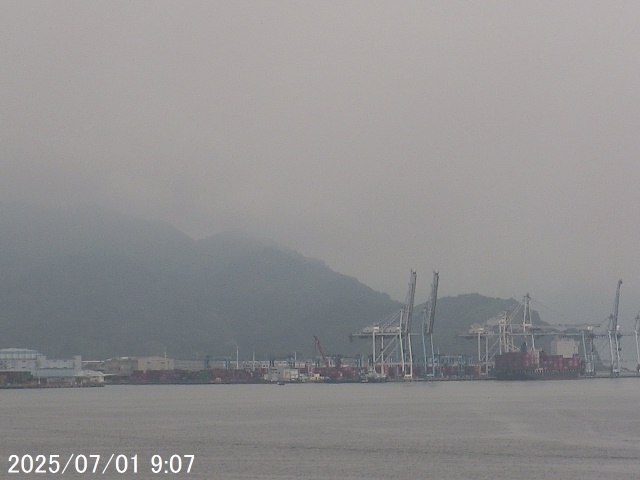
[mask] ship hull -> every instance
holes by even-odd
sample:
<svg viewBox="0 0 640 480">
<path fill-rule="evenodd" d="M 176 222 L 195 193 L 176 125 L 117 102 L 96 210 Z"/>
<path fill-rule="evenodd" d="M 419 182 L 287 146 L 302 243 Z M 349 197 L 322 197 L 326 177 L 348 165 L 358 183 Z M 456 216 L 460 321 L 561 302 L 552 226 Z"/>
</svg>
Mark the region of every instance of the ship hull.
<svg viewBox="0 0 640 480">
<path fill-rule="evenodd" d="M 563 357 L 560 355 L 548 355 L 542 351 L 537 351 L 510 352 L 497 355 L 495 359 L 494 377 L 498 380 L 562 380 L 575 379 L 579 378 L 584 371 L 584 363 L 579 357 Z"/>
<path fill-rule="evenodd" d="M 502 371 L 496 373 L 495 378 L 496 380 L 507 381 L 519 381 L 542 380 L 567 380 L 580 378 L 580 371 L 574 371 L 544 372 L 516 371 Z"/>
</svg>

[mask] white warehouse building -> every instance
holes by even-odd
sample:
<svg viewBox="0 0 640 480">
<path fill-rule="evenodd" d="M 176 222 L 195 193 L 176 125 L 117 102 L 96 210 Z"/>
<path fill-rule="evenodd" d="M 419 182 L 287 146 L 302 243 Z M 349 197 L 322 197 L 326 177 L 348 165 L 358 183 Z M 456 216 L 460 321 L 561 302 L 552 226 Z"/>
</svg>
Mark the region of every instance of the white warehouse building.
<svg viewBox="0 0 640 480">
<path fill-rule="evenodd" d="M 57 379 L 58 381 L 100 383 L 104 382 L 104 375 L 100 372 L 95 372 L 88 370 L 83 370 L 81 356 L 75 356 L 70 359 L 49 359 L 44 355 L 35 350 L 23 348 L 8 348 L 4 349 L 0 349 L 0 372 L 30 372 L 33 377 L 40 379 Z"/>
</svg>

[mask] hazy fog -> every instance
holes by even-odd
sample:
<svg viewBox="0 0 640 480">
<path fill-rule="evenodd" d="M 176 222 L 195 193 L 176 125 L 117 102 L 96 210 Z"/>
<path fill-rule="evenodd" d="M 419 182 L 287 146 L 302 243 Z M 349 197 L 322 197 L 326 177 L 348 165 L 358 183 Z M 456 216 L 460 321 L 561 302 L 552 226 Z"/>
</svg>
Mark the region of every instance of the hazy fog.
<svg viewBox="0 0 640 480">
<path fill-rule="evenodd" d="M 142 217 L 163 219 L 198 239 L 233 228 L 272 239 L 403 300 L 410 267 L 419 270 L 417 301 L 427 299 L 432 268 L 441 271 L 441 296 L 475 291 L 485 295 L 520 298 L 527 292 L 564 315 L 563 321 L 599 321 L 611 312 L 617 279 L 622 277 L 621 323 L 629 328 L 640 307 L 640 223 L 638 219 L 640 167 L 640 4 L 633 2 L 373 2 L 368 0 L 345 2 L 178 2 L 0 2 L 0 201 L 26 201 L 64 208 L 94 203 Z"/>
</svg>

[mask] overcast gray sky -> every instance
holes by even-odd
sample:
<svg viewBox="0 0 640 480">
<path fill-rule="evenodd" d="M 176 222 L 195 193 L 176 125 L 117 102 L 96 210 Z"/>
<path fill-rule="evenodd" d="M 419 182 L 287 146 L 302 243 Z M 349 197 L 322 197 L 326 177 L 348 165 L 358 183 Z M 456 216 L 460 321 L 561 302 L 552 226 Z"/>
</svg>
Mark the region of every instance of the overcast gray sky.
<svg viewBox="0 0 640 480">
<path fill-rule="evenodd" d="M 52 206 L 102 205 L 138 216 L 165 220 L 197 239 L 234 228 L 272 239 L 403 300 L 410 268 L 418 269 L 418 301 L 427 299 L 432 268 L 441 271 L 441 295 L 475 292 L 491 296 L 520 298 L 528 292 L 572 321 L 599 321 L 611 312 L 617 279 L 622 278 L 621 322 L 629 326 L 640 308 L 640 188 L 640 2 L 454 2 L 378 2 L 368 1 L 284 2 L 166 2 L 156 0 L 144 2 L 0 2 L 0 201 L 29 201 Z"/>
</svg>

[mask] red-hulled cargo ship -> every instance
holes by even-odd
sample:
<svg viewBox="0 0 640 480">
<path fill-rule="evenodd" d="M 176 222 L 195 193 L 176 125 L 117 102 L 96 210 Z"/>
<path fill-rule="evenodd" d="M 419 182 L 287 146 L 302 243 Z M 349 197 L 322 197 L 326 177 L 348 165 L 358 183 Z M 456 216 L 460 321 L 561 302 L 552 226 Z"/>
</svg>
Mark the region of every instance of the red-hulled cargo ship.
<svg viewBox="0 0 640 480">
<path fill-rule="evenodd" d="M 495 360 L 494 377 L 499 380 L 541 380 L 564 379 L 575 379 L 580 377 L 584 372 L 584 362 L 578 356 L 570 357 L 564 357 L 561 355 L 548 355 L 543 351 L 534 350 L 530 351 L 510 352 L 496 355 Z"/>
</svg>

